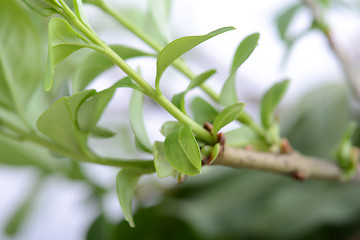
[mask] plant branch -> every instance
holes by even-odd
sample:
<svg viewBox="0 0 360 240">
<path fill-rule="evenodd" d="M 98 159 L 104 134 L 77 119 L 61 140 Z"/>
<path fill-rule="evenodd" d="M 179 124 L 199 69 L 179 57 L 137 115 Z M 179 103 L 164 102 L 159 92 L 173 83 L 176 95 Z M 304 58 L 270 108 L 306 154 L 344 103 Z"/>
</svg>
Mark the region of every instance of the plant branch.
<svg viewBox="0 0 360 240">
<path fill-rule="evenodd" d="M 344 180 L 343 176 L 343 172 L 334 162 L 304 155 L 297 152 L 293 152 L 284 154 L 279 154 L 259 152 L 226 146 L 224 152 L 218 156 L 218 158 L 212 163 L 215 165 L 220 165 L 238 168 L 248 168 L 281 174 L 289 175 L 296 179 L 301 180 L 311 178 L 315 179 L 332 180 L 340 181 Z M 360 170 L 358 169 L 355 176 L 350 180 L 358 182 L 360 181 Z"/>
<path fill-rule="evenodd" d="M 303 0 L 304 4 L 307 6 L 311 13 L 315 23 L 321 27 L 319 28 L 327 40 L 330 48 L 337 58 L 346 76 L 346 78 L 351 89 L 357 99 L 360 99 L 360 78 L 358 74 L 354 65 L 351 60 L 337 44 L 331 30 L 327 25 L 323 18 L 322 14 L 318 5 L 312 0 Z"/>
<path fill-rule="evenodd" d="M 116 20 L 127 29 L 138 37 L 154 50 L 159 53 L 160 53 L 163 48 L 159 43 L 145 32 L 139 28 L 130 21 L 125 17 L 119 13 L 115 11 L 110 7 L 103 1 L 91 3 L 97 6 L 105 12 L 112 16 Z M 254 121 L 250 115 L 243 111 L 242 118 L 240 116 L 237 120 L 248 125 L 252 128 L 257 132 L 260 137 L 265 137 L 265 130 Z M 185 62 L 181 61 L 174 61 L 172 65 L 189 79 L 191 80 L 195 78 L 196 74 L 187 66 Z M 203 84 L 200 86 L 205 93 L 216 102 L 220 103 L 220 96 L 215 92 L 211 88 L 205 84 Z M 244 123 L 244 117 L 248 120 Z"/>
<path fill-rule="evenodd" d="M 65 12 L 70 23 L 80 31 L 83 35 L 89 39 L 94 43 L 103 48 L 103 50 L 99 51 L 108 57 L 121 69 L 141 87 L 144 91 L 144 92 L 178 120 L 185 125 L 189 125 L 196 135 L 202 140 L 208 143 L 213 144 L 217 142 L 217 138 L 211 134 L 193 120 L 178 109 L 168 100 L 161 94 L 157 93 L 155 89 L 146 81 L 132 68 L 117 54 L 105 43 L 92 31 L 81 21 L 77 17 L 67 6 L 63 1 L 64 0 L 59 0 L 64 7 L 64 12 Z"/>
<path fill-rule="evenodd" d="M 96 156 L 89 156 L 76 152 L 72 151 L 45 138 L 32 132 L 30 133 L 3 119 L 0 119 L 0 121 L 4 127 L 22 137 L 18 139 L 8 134 L 6 134 L 2 130 L 0 136 L 11 138 L 10 139 L 18 141 L 26 141 L 34 143 L 60 155 L 76 160 L 84 162 L 93 163 L 117 167 L 129 167 L 133 166 L 150 168 L 154 168 L 153 161 L 145 160 L 126 159 L 122 159 L 104 158 Z"/>
</svg>

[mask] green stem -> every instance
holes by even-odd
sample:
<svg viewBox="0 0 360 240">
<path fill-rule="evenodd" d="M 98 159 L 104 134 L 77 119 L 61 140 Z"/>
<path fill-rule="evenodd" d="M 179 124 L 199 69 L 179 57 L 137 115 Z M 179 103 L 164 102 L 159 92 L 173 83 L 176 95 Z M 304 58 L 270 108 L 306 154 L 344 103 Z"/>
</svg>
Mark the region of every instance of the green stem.
<svg viewBox="0 0 360 240">
<path fill-rule="evenodd" d="M 130 166 L 147 167 L 145 168 L 153 167 L 153 161 L 145 160 L 120 159 L 102 158 L 101 157 L 87 156 L 80 153 L 74 152 L 62 146 L 50 141 L 49 140 L 38 135 L 33 132 L 29 133 L 9 122 L 3 119 L 0 119 L 0 122 L 7 128 L 13 132 L 21 136 L 23 138 L 20 140 L 25 140 L 36 144 L 46 148 L 51 151 L 60 155 L 65 156 L 69 158 L 78 160 L 84 162 L 94 163 L 111 166 L 120 167 L 132 167 Z M 13 139 L 16 140 L 20 139 Z"/>
<path fill-rule="evenodd" d="M 62 0 L 58 0 L 64 7 L 64 11 L 67 15 L 68 19 L 71 23 L 74 26 L 90 40 L 94 43 L 102 47 L 104 50 L 100 51 L 107 56 L 121 69 L 140 86 L 149 97 L 150 97 L 166 110 L 178 120 L 182 123 L 189 125 L 197 136 L 197 137 L 206 142 L 211 144 L 216 143 L 217 139 L 201 126 L 194 121 L 178 109 L 169 101 L 161 94 L 158 94 L 154 88 L 150 85 L 133 69 L 117 54 L 106 44 L 93 32 L 89 30 L 65 4 Z"/>
<path fill-rule="evenodd" d="M 138 37 L 142 40 L 157 52 L 160 53 L 163 47 L 156 41 L 142 30 L 136 26 L 130 21 L 107 5 L 105 2 L 101 1 L 101 2 L 92 3 L 97 6 L 105 12 L 112 16 L 114 18 L 127 29 Z M 174 61 L 172 65 L 178 70 L 191 80 L 195 78 L 196 74 L 187 66 L 185 62 L 181 61 Z M 205 84 L 203 84 L 200 86 L 204 92 L 215 101 L 219 103 L 220 101 L 220 96 L 215 92 L 211 88 Z M 250 123 L 246 123 L 257 132 L 261 137 L 265 137 L 265 130 L 260 126 L 246 113 L 249 117 Z M 241 119 L 237 119 L 241 122 Z"/>
<path fill-rule="evenodd" d="M 192 129 L 196 135 L 196 137 L 210 144 L 214 144 L 218 141 L 217 136 L 212 135 L 211 133 L 206 130 L 192 119 L 185 114 L 174 105 L 166 98 L 161 94 L 155 97 L 154 100 L 160 105 L 168 112 L 178 120 L 185 125 L 189 125 Z"/>
</svg>

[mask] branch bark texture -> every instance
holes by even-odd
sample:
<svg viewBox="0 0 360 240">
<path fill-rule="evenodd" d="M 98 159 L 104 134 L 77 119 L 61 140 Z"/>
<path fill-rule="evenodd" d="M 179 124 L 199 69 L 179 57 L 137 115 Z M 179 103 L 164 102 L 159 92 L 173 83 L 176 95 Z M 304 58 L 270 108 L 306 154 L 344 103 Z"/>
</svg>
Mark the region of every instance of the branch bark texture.
<svg viewBox="0 0 360 240">
<path fill-rule="evenodd" d="M 220 165 L 238 168 L 250 168 L 280 174 L 289 175 L 298 180 L 304 180 L 310 178 L 317 179 L 343 181 L 343 172 L 334 162 L 304 155 L 297 152 L 283 154 L 279 154 L 259 152 L 226 146 L 224 152 L 219 155 L 213 163 L 215 165 Z M 360 172 L 358 168 L 356 175 L 350 180 L 360 182 Z"/>
</svg>

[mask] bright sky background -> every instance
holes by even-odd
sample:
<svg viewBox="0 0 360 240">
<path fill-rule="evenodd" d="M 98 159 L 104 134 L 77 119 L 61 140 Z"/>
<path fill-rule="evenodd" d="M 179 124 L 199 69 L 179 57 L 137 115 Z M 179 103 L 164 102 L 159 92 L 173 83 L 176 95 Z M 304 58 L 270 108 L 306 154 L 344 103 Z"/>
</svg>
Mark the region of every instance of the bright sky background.
<svg viewBox="0 0 360 240">
<path fill-rule="evenodd" d="M 343 74 L 332 54 L 327 47 L 325 40 L 320 34 L 312 33 L 301 40 L 295 47 L 285 68 L 281 69 L 281 60 L 284 53 L 284 48 L 277 35 L 274 22 L 276 14 L 295 1 L 281 0 L 274 0 L 270 1 L 262 0 L 247 1 L 229 0 L 218 1 L 212 0 L 174 0 L 171 18 L 171 30 L 174 37 L 204 34 L 220 27 L 229 26 L 235 26 L 237 30 L 221 35 L 198 47 L 186 57 L 196 73 L 216 66 L 218 74 L 211 84 L 217 87 L 221 80 L 226 78 L 232 57 L 237 46 L 243 38 L 249 34 L 256 32 L 260 32 L 260 42 L 254 53 L 238 71 L 238 85 L 239 91 L 245 99 L 258 100 L 263 92 L 274 83 L 288 76 L 292 81 L 284 102 L 294 102 L 307 90 L 326 81 L 340 81 Z M 45 190 L 41 195 L 30 218 L 31 224 L 24 229 L 18 239 L 37 240 L 47 239 L 52 240 L 77 240 L 82 239 L 90 219 L 96 215 L 83 201 L 88 191 L 82 184 L 66 181 L 58 177 L 53 177 L 46 183 Z M 5 221 L 14 210 L 22 196 L 26 195 L 26 189 L 32 184 L 29 180 L 35 175 L 30 169 L 16 170 L 9 168 L 0 168 L 0 226 L 4 226 Z M 354 44 L 359 42 L 359 16 L 345 13 L 346 18 L 337 13 L 332 13 L 329 19 L 334 29 L 338 40 L 342 47 L 359 55 L 360 49 Z M 116 31 L 108 32 L 104 31 L 102 35 L 107 42 L 128 42 L 128 34 L 123 39 Z M 309 24 L 310 19 L 307 12 L 302 12 L 295 20 L 293 25 L 294 29 L 301 29 Z M 114 6 L 131 5 L 140 6 L 143 10 L 147 0 L 124 0 L 120 1 L 112 0 Z M 111 22 L 107 19 L 98 18 L 96 9 L 88 8 L 91 14 L 90 19 L 96 30 L 96 22 Z M 109 212 L 121 212 L 114 194 L 108 200 Z M 108 176 L 98 176 L 104 185 L 111 185 L 114 180 L 114 172 L 110 171 Z M 154 75 L 154 62 L 146 62 L 149 66 L 143 69 L 145 77 Z M 170 83 L 164 83 L 170 90 L 176 92 L 178 87 L 174 86 Z M 156 125 L 155 129 L 159 129 L 155 118 L 149 120 L 148 125 Z M 97 173 L 107 172 L 107 169 L 95 170 L 90 166 L 90 171 Z M 143 46 L 140 41 L 134 40 L 133 44 Z M 3 235 L 0 231 L 0 239 L 6 239 Z"/>
</svg>

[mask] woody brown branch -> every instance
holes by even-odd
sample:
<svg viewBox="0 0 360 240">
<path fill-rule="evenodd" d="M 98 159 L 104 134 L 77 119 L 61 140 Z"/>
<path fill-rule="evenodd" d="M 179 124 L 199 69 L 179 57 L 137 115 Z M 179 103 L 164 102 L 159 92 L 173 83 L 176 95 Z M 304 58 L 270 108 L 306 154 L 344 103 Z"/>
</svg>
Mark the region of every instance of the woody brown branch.
<svg viewBox="0 0 360 240">
<path fill-rule="evenodd" d="M 343 172 L 333 161 L 303 155 L 295 151 L 287 154 L 279 154 L 259 152 L 251 151 L 243 149 L 226 146 L 224 152 L 218 156 L 218 157 L 213 163 L 213 165 L 220 165 L 238 168 L 248 168 L 281 174 L 289 175 L 296 179 L 317 179 L 342 181 Z M 360 172 L 359 168 L 352 181 L 360 182 Z"/>
</svg>

